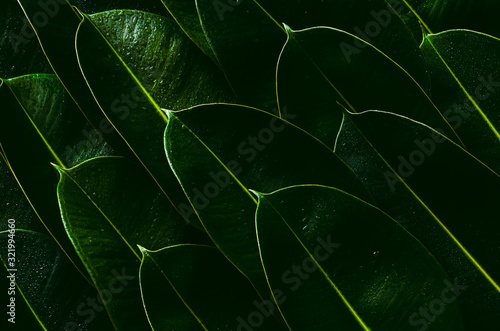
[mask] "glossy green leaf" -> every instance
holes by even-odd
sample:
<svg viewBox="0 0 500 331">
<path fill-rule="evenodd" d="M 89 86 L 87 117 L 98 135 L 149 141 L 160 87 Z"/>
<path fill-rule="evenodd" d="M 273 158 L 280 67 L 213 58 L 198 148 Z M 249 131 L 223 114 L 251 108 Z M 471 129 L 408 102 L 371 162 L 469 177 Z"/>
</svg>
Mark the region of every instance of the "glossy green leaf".
<svg viewBox="0 0 500 331">
<path fill-rule="evenodd" d="M 376 201 L 379 207 L 397 221 L 426 246 L 444 268 L 451 279 L 457 278 L 469 288 L 457 299 L 461 306 L 466 326 L 487 329 L 499 323 L 500 291 L 499 281 L 500 277 L 498 246 L 500 227 L 495 220 L 498 209 L 500 177 L 493 172 L 457 145 L 429 127 L 393 114 L 371 111 L 360 114 L 350 114 L 345 120 L 337 140 L 335 152 L 356 172 Z"/>
<path fill-rule="evenodd" d="M 429 66 L 433 85 L 433 99 L 462 140 L 469 151 L 484 162 L 499 174 L 500 172 L 500 113 L 498 109 L 500 102 L 500 61 L 497 55 L 500 53 L 500 39 L 471 31 L 459 30 L 453 30 L 433 35 L 427 35 L 421 47 Z"/>
<path fill-rule="evenodd" d="M 217 60 L 209 43 L 201 25 L 196 6 L 195 0 L 161 0 L 165 7 L 190 39 L 208 56 L 217 64 Z"/>
<path fill-rule="evenodd" d="M 393 220 L 378 209 L 340 190 L 318 186 L 296 186 L 268 194 L 259 194 L 259 203 L 256 215 L 256 225 L 260 254 L 269 284 L 274 292 L 280 292 L 280 298 L 275 298 L 290 330 L 327 330 L 334 326 L 340 330 L 410 330 L 418 327 L 430 330 L 463 330 L 455 289 L 442 268 L 420 243 Z M 432 310 L 432 321 L 427 322 L 418 312 L 424 307 Z"/>
<path fill-rule="evenodd" d="M 280 314 L 275 308 L 270 298 L 262 299 L 244 276 L 239 273 L 224 257 L 218 250 L 212 247 L 197 245 L 178 245 L 165 248 L 155 252 L 142 249 L 143 261 L 141 265 L 140 276 L 141 287 L 144 303 L 150 322 L 154 330 L 248 330 L 249 324 L 260 330 L 286 330 L 285 326 L 278 323 L 272 312 Z"/>
<path fill-rule="evenodd" d="M 344 48 L 355 36 L 337 29 L 319 27 L 298 31 L 288 30 L 288 40 L 280 57 L 277 73 L 277 88 L 280 108 L 286 107 L 291 112 L 299 115 L 293 122 L 332 147 L 342 120 L 342 109 L 337 103 L 354 112 L 375 109 L 398 113 L 423 122 L 433 127 L 443 129 L 450 138 L 458 140 L 452 129 L 424 91 L 406 71 L 376 48 L 359 39 L 356 40 L 365 47 L 361 53 L 347 53 Z"/>
<path fill-rule="evenodd" d="M 57 174 L 51 166 L 51 162 L 62 166 L 71 165 L 91 157 L 114 153 L 104 140 L 90 125 L 76 107 L 54 75 L 32 75 L 3 81 L 0 87 L 0 99 L 4 108 L 0 114 L 0 141 L 3 153 L 13 174 L 38 215 L 45 226 L 80 270 L 86 272 L 65 232 L 61 220 L 56 197 Z"/>
<path fill-rule="evenodd" d="M 141 330 L 149 328 L 142 306 L 138 278 L 140 259 L 138 244 L 156 248 L 160 248 L 169 245 L 188 242 L 201 243 L 207 242 L 206 236 L 186 222 L 172 206 L 158 187 L 148 175 L 141 173 L 140 167 L 123 158 L 111 157 L 93 159 L 71 169 L 59 169 L 61 179 L 58 188 L 58 196 L 65 227 L 80 257 L 85 264 L 104 301 L 107 310 L 114 324 L 118 329 Z"/>
<path fill-rule="evenodd" d="M 16 229 L 14 235 L 6 231 L 0 232 L 0 255 L 2 260 L 9 268 L 8 251 L 9 239 L 13 239 L 15 243 L 15 270 L 11 270 L 10 274 L 14 276 L 17 287 L 15 298 L 19 305 L 23 300 L 28 304 L 33 314 L 44 330 L 64 329 L 69 330 L 110 330 L 112 326 L 102 304 L 95 288 L 91 287 L 66 258 L 64 254 L 50 237 L 39 233 L 20 229 Z M 27 318 L 18 314 L 15 320 L 21 320 Z"/>
<path fill-rule="evenodd" d="M 199 104 L 218 102 L 234 102 L 234 96 L 223 74 L 218 67 L 207 58 L 184 34 L 174 20 L 142 11 L 126 10 L 115 10 L 89 15 L 92 21 L 120 57 L 114 61 L 121 66 L 120 59 L 131 70 L 133 74 L 160 107 L 173 110 L 184 109 Z M 116 77 L 109 76 L 108 81 L 93 85 L 94 77 L 88 77 L 91 72 L 83 71 L 86 77 L 91 79 L 90 86 L 100 104 L 114 97 L 120 99 L 120 103 L 111 104 L 111 112 L 126 104 L 125 99 L 119 94 L 124 92 L 118 88 Z M 87 52 L 80 49 L 87 47 L 84 42 L 77 48 L 79 54 L 80 62 L 85 61 L 81 56 L 88 56 Z M 134 90 L 128 97 L 131 103 L 137 103 L 134 99 L 136 95 Z M 116 86 L 112 91 L 109 84 L 105 90 L 102 85 L 111 82 Z M 104 111 L 109 114 L 109 106 L 105 102 Z M 106 99 L 100 94 L 106 92 L 111 95 Z M 103 65 L 101 69 L 111 71 Z M 103 71 L 101 75 L 107 72 Z"/>
<path fill-rule="evenodd" d="M 75 34 L 80 23 L 80 18 L 68 1 L 64 0 L 51 1 L 17 0 L 34 30 L 42 48 L 52 68 L 72 98 L 96 130 L 100 130 L 101 134 L 105 133 L 106 139 L 115 148 L 119 149 L 122 154 L 128 150 L 115 131 L 109 129 L 109 125 L 92 96 L 80 71 L 75 50 Z"/>
<path fill-rule="evenodd" d="M 208 234 L 225 255 L 251 280 L 259 291 L 265 288 L 264 279 L 258 255 L 254 224 L 254 215 L 257 201 L 247 189 L 254 189 L 264 192 L 269 192 L 291 185 L 312 183 L 338 187 L 366 199 L 371 199 L 349 168 L 324 145 L 303 131 L 283 120 L 266 112 L 241 106 L 221 104 L 202 106 L 179 112 L 171 112 L 165 135 L 165 149 L 171 166 Z M 294 118 L 295 114 L 285 112 L 281 115 L 285 118 Z"/>
<path fill-rule="evenodd" d="M 217 73 L 209 69 L 219 70 L 208 59 L 197 68 L 183 58 L 184 51 L 188 54 L 194 50 L 197 54 L 190 60 L 195 60 L 198 55 L 203 55 L 172 22 L 151 14 L 125 11 L 105 13 L 105 17 L 96 16 L 96 22 L 114 18 L 121 23 L 125 32 L 113 37 L 110 31 L 105 32 L 103 22 L 101 31 L 89 17 L 84 15 L 76 36 L 76 47 L 80 66 L 95 98 L 110 121 L 171 202 L 175 208 L 188 202 L 169 167 L 163 151 L 162 137 L 167 121 L 167 116 L 153 97 L 155 93 L 162 98 L 168 98 L 167 106 L 177 109 L 187 107 L 193 104 L 220 101 L 224 92 L 217 83 Z M 128 41 L 132 40 L 158 50 L 145 60 L 147 66 L 137 57 L 138 62 L 131 62 L 131 66 L 124 62 L 126 58 L 131 56 L 133 42 L 120 51 L 128 50 L 122 57 L 111 43 L 104 36 L 108 33 L 111 40 L 119 41 L 121 36 L 126 36 Z M 157 90 L 152 85 L 150 94 L 147 90 L 140 78 L 154 79 L 149 71 L 143 71 L 159 61 L 161 69 L 173 69 L 164 73 L 174 78 L 161 82 Z M 163 32 L 149 43 L 149 39 L 140 38 L 136 39 L 134 32 L 128 32 L 128 25 L 141 26 L 145 33 L 149 29 Z M 151 76 L 141 78 L 132 71 L 136 68 Z M 191 221 L 201 227 L 195 217 Z M 181 71 L 181 64 L 188 69 Z M 160 58 L 169 53 L 166 59 Z M 150 23 L 154 19 L 155 24 Z"/>
</svg>

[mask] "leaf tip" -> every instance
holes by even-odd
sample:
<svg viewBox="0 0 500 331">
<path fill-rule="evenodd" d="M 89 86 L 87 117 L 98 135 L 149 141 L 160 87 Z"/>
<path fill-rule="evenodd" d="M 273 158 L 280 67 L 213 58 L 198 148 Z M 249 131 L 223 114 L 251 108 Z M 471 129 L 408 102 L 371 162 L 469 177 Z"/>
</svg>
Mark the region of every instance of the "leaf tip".
<svg viewBox="0 0 500 331">
<path fill-rule="evenodd" d="M 139 249 L 143 256 L 147 255 L 149 251 L 145 248 L 138 244 L 137 245 L 137 246 Z"/>
<path fill-rule="evenodd" d="M 291 35 L 289 34 L 293 33 L 293 31 L 287 24 L 283 23 L 282 23 L 285 30 L 288 35 Z"/>
<path fill-rule="evenodd" d="M 255 190 L 249 189 L 250 192 L 260 199 L 262 197 L 263 197 L 264 194 Z"/>
</svg>

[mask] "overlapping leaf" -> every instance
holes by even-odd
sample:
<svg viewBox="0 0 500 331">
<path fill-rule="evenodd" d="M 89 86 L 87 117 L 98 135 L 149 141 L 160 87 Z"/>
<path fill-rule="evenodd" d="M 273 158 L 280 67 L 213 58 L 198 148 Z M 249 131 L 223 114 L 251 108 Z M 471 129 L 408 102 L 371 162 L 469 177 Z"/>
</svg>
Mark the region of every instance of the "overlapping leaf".
<svg viewBox="0 0 500 331">
<path fill-rule="evenodd" d="M 61 329 L 73 330 L 79 328 L 86 330 L 110 330 L 112 326 L 102 304 L 98 293 L 78 272 L 66 258 L 64 254 L 51 238 L 42 234 L 25 230 L 19 229 L 14 232 L 16 259 L 15 266 L 17 270 L 9 273 L 15 276 L 15 281 L 17 286 L 16 303 L 20 305 L 23 300 L 28 304 L 37 321 L 44 330 Z M 0 256 L 4 263 L 8 263 L 7 247 L 8 249 L 9 232 L 3 230 L 0 234 Z M 15 320 L 24 320 L 26 316 L 17 315 Z"/>
<path fill-rule="evenodd" d="M 150 177 L 139 170 L 137 166 L 122 158 L 112 157 L 105 157 L 90 160 L 72 169 L 59 169 L 61 179 L 58 188 L 58 196 L 65 227 L 79 255 L 85 264 L 102 297 L 113 322 L 117 328 L 134 330 L 148 328 L 142 305 L 139 288 L 138 275 L 140 259 L 138 244 L 156 248 L 187 242 L 203 243 L 208 241 L 203 234 L 184 221 Z"/>
<path fill-rule="evenodd" d="M 224 257 L 218 250 L 212 247 L 197 245 L 178 245 L 165 248 L 155 252 L 142 249 L 143 257 L 140 273 L 141 288 L 145 307 L 152 327 L 156 330 L 241 330 L 250 328 L 249 324 L 262 330 L 286 330 L 285 325 L 280 324 L 272 313 L 279 314 L 269 297 L 264 302 L 245 277 L 238 272 Z"/>
<path fill-rule="evenodd" d="M 332 147 L 342 119 L 342 108 L 337 105 L 337 102 L 351 111 L 356 112 L 372 109 L 378 109 L 398 113 L 423 122 L 433 127 L 442 129 L 452 139 L 459 141 L 452 129 L 424 91 L 406 71 L 376 48 L 359 39 L 356 40 L 366 47 L 360 53 L 348 53 L 341 46 L 348 43 L 355 37 L 343 31 L 330 28 L 312 28 L 301 31 L 288 30 L 288 40 L 280 57 L 277 72 L 277 88 L 280 108 L 287 107 L 289 111 L 299 115 L 294 122 Z"/>
<path fill-rule="evenodd" d="M 421 47 L 430 69 L 433 86 L 433 99 L 461 138 L 468 150 L 498 173 L 500 173 L 500 115 L 498 108 L 500 101 L 500 61 L 497 55 L 500 53 L 500 39 L 471 31 L 459 30 L 452 30 L 433 35 L 426 35 Z"/>
<path fill-rule="evenodd" d="M 51 162 L 61 165 L 71 165 L 91 157 L 113 153 L 113 151 L 96 131 L 92 128 L 67 95 L 57 79 L 52 75 L 33 75 L 4 81 L 0 89 L 0 99 L 4 108 L 0 114 L 0 139 L 3 153 L 13 174 L 41 220 L 71 259 L 83 273 L 84 269 L 69 240 L 62 225 L 55 195 L 58 177 L 50 165 Z"/>
<path fill-rule="evenodd" d="M 371 199 L 349 168 L 324 145 L 320 142 L 291 124 L 277 117 L 256 109 L 241 106 L 220 104 L 196 107 L 185 111 L 171 113 L 165 136 L 165 149 L 172 168 L 207 232 L 221 250 L 254 284 L 259 291 L 266 287 L 258 255 L 254 225 L 254 216 L 257 200 L 248 192 L 249 187 L 266 193 L 286 186 L 311 183 L 335 186 L 366 199 Z M 283 117 L 294 118 L 295 114 L 283 113 Z"/>
<path fill-rule="evenodd" d="M 268 194 L 259 194 L 259 203 L 256 215 L 256 224 L 260 253 L 270 287 L 280 295 L 276 299 L 290 330 L 326 330 L 334 327 L 343 330 L 405 330 L 424 326 L 430 330 L 463 330 L 457 299 L 458 294 L 439 263 L 427 252 L 426 248 L 394 221 L 378 209 L 340 190 L 318 186 L 296 186 Z M 432 320 L 426 322 L 420 310 L 432 306 L 439 302 L 439 314 L 432 315 Z"/>
<path fill-rule="evenodd" d="M 335 151 L 359 176 L 376 201 L 378 206 L 402 225 L 424 245 L 438 260 L 452 279 L 457 278 L 468 287 L 458 299 L 461 305 L 466 325 L 488 328 L 498 323 L 498 310 L 500 299 L 500 273 L 496 242 L 500 234 L 500 226 L 494 220 L 499 208 L 497 202 L 500 198 L 500 177 L 457 145 L 429 127 L 393 114 L 371 111 L 361 114 L 350 114 L 345 120 L 337 141 Z"/>
</svg>

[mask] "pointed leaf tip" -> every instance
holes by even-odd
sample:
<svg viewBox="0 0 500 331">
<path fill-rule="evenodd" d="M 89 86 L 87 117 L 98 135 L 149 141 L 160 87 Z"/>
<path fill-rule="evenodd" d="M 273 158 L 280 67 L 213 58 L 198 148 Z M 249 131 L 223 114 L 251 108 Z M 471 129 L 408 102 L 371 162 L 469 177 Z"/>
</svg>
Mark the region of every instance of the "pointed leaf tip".
<svg viewBox="0 0 500 331">
<path fill-rule="evenodd" d="M 265 195 L 264 194 L 255 190 L 249 189 L 249 191 L 260 199 L 261 198 Z"/>
<path fill-rule="evenodd" d="M 293 31 L 287 24 L 283 23 L 282 23 L 285 30 L 287 34 L 289 34 L 293 33 Z"/>
<path fill-rule="evenodd" d="M 137 245 L 137 246 L 141 252 L 143 256 L 147 254 L 149 251 L 145 248 L 138 244 Z"/>
</svg>

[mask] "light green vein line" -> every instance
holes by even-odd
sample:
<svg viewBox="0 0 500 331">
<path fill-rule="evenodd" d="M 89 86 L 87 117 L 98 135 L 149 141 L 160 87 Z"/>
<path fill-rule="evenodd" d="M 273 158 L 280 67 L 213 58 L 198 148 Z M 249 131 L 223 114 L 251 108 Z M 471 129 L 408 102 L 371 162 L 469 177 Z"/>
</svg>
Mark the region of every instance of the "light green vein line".
<svg viewBox="0 0 500 331">
<path fill-rule="evenodd" d="M 239 180 L 226 166 L 219 158 L 194 132 L 177 117 L 173 118 L 177 120 L 194 136 L 199 143 L 203 145 L 203 146 L 222 166 L 227 172 L 238 184 L 252 200 L 255 204 L 259 203 L 257 201 L 249 191 Z"/>
<path fill-rule="evenodd" d="M 427 37 L 429 43 L 442 62 L 450 73 L 459 86 L 466 95 L 471 102 L 492 131 L 500 141 L 500 134 L 484 112 L 482 110 L 480 106 L 476 102 L 466 89 L 445 60 L 432 42 L 431 38 Z"/>
<path fill-rule="evenodd" d="M 356 320 L 364 330 L 370 331 L 371 329 L 367 326 L 363 320 L 358 314 L 344 295 L 332 280 L 325 270 L 322 267 L 320 263 L 319 263 L 300 239 L 295 232 L 290 226 L 279 212 L 272 203 L 264 198 L 263 200 L 270 205 L 293 235 L 298 242 L 305 251 L 309 256 L 316 264 L 323 275 L 334 289 L 346 306 Z"/>
<path fill-rule="evenodd" d="M 126 70 L 132 78 L 136 84 L 140 87 L 142 91 L 147 98 L 149 102 L 153 105 L 157 112 L 167 124 L 168 118 L 154 100 L 126 63 L 124 62 L 122 58 L 102 33 L 92 21 L 89 16 L 83 13 L 76 8 L 83 17 L 84 17 L 78 29 L 80 32 L 80 26 L 86 22 L 84 21 L 88 21 L 92 26 L 99 34 L 106 43 L 110 49 Z M 77 41 L 77 38 L 74 39 Z M 77 35 L 78 37 L 78 32 Z"/>
<path fill-rule="evenodd" d="M 429 28 L 425 22 L 420 16 L 412 7 L 406 0 L 402 0 L 409 9 L 417 18 L 425 28 L 430 34 L 434 34 L 433 33 L 430 28 Z"/>
</svg>

